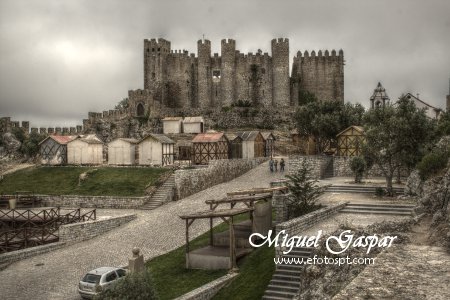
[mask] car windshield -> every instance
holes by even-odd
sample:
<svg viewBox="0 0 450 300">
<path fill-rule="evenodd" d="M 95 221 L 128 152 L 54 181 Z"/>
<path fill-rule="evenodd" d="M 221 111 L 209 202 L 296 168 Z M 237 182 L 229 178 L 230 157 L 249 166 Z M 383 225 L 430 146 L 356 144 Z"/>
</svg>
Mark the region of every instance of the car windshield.
<svg viewBox="0 0 450 300">
<path fill-rule="evenodd" d="M 90 283 L 97 284 L 100 282 L 101 277 L 100 275 L 90 274 L 86 274 L 82 280 L 84 282 Z"/>
</svg>

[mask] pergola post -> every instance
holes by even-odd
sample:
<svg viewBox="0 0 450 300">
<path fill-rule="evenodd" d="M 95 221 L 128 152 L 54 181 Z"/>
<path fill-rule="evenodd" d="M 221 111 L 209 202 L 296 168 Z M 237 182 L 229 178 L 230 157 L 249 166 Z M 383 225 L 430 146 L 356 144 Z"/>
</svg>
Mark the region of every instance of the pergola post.
<svg viewBox="0 0 450 300">
<path fill-rule="evenodd" d="M 186 245 L 185 249 L 186 253 L 186 268 L 189 268 L 189 219 L 186 219 Z"/>
</svg>

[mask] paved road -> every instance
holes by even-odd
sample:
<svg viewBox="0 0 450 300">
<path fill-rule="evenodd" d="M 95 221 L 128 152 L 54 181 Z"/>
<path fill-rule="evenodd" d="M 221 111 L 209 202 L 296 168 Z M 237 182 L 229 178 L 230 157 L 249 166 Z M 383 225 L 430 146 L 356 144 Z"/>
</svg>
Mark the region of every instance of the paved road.
<svg viewBox="0 0 450 300">
<path fill-rule="evenodd" d="M 121 227 L 93 239 L 14 263 L 0 273 L 0 299 L 79 299 L 76 289 L 80 277 L 87 271 L 100 266 L 122 266 L 127 264 L 133 247 L 140 247 L 146 259 L 160 255 L 185 244 L 185 223 L 177 216 L 209 208 L 204 204 L 204 200 L 215 199 L 225 196 L 226 192 L 247 188 L 268 186 L 270 181 L 282 177 L 279 173 L 269 173 L 267 162 L 229 182 L 218 185 L 176 202 L 170 203 L 152 211 L 136 211 L 130 210 L 126 213 L 138 213 L 137 219 Z M 209 222 L 197 220 L 190 228 L 190 237 L 193 238 L 207 231 Z"/>
</svg>

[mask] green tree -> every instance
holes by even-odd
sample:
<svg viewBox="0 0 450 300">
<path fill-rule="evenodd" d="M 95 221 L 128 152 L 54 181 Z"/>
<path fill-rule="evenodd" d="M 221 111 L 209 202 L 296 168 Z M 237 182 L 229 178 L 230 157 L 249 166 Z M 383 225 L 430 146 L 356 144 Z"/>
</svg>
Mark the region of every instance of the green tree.
<svg viewBox="0 0 450 300">
<path fill-rule="evenodd" d="M 302 106 L 312 102 L 317 102 L 318 100 L 314 93 L 307 91 L 300 90 L 299 93 L 298 104 Z"/>
<path fill-rule="evenodd" d="M 427 146 L 432 138 L 433 124 L 431 120 L 426 117 L 424 110 L 417 108 L 413 102 L 402 96 L 399 101 L 394 105 L 388 105 L 384 107 L 369 110 L 364 116 L 364 125 L 366 137 L 366 143 L 363 148 L 364 156 L 368 157 L 378 165 L 386 179 L 388 195 L 393 196 L 392 181 L 396 171 L 402 166 L 407 168 L 411 168 L 420 160 L 424 153 Z"/>
<path fill-rule="evenodd" d="M 297 129 L 300 135 L 305 137 L 312 136 L 316 142 L 316 149 L 318 153 L 322 153 L 330 142 L 331 141 L 335 140 L 337 134 L 344 129 L 352 125 L 361 125 L 364 112 L 364 108 L 359 104 L 352 105 L 354 104 L 347 103 L 344 105 L 336 101 L 329 101 L 323 102 L 319 101 L 315 101 L 299 107 L 294 117 Z"/>
<path fill-rule="evenodd" d="M 366 168 L 366 163 L 363 157 L 355 156 L 350 161 L 350 167 L 353 172 L 354 172 L 355 176 L 355 183 L 361 183 L 361 180 L 363 175 Z"/>
<path fill-rule="evenodd" d="M 442 114 L 441 115 L 437 123 L 437 128 L 436 133 L 437 131 L 437 136 L 440 137 L 448 135 L 450 135 L 450 110 L 449 110 Z"/>
<path fill-rule="evenodd" d="M 310 212 L 321 206 L 316 204 L 318 197 L 324 193 L 325 189 L 317 184 L 318 180 L 313 179 L 311 175 L 311 168 L 304 159 L 300 168 L 292 175 L 286 175 L 286 177 L 291 180 L 287 184 L 291 193 L 287 203 L 288 209 L 288 217 L 289 219 L 297 217 Z"/>
<path fill-rule="evenodd" d="M 22 143 L 20 150 L 21 152 L 29 157 L 33 157 L 38 154 L 39 150 L 39 143 L 46 137 L 35 132 L 31 132 L 24 140 Z"/>
<path fill-rule="evenodd" d="M 115 107 L 115 109 L 125 109 L 129 107 L 129 99 L 127 98 L 123 98 Z"/>
</svg>

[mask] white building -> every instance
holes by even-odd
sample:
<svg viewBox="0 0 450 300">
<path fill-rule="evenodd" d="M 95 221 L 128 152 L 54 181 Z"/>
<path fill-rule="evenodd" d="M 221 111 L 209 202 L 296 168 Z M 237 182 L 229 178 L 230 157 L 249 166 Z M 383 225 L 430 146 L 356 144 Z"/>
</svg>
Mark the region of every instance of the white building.
<svg viewBox="0 0 450 300">
<path fill-rule="evenodd" d="M 108 144 L 108 165 L 134 165 L 135 163 L 136 153 L 138 141 L 136 139 L 124 138 L 118 138 Z"/>
<path fill-rule="evenodd" d="M 205 132 L 204 131 L 204 121 L 203 117 L 199 116 L 201 117 L 185 117 L 183 121 L 183 132 L 186 133 L 194 133 L 196 134 Z"/>
<path fill-rule="evenodd" d="M 87 164 L 92 165 L 98 165 L 103 163 L 103 142 L 95 135 L 82 135 L 67 143 L 67 160 L 68 164 L 72 164 L 83 165 Z"/>
<path fill-rule="evenodd" d="M 163 124 L 163 133 L 166 134 L 177 134 L 182 133 L 182 118 L 180 117 L 167 117 L 162 120 Z"/>
<path fill-rule="evenodd" d="M 149 165 L 162 166 L 169 165 L 173 164 L 174 158 L 174 144 L 176 143 L 166 136 L 161 134 L 150 134 L 141 140 L 138 145 L 139 151 L 139 165 Z"/>
<path fill-rule="evenodd" d="M 434 119 L 438 118 L 443 111 L 442 109 L 434 107 L 435 106 L 430 105 L 422 100 L 415 96 L 410 93 L 408 93 L 405 95 L 407 99 L 414 101 L 415 104 L 417 108 L 421 109 L 425 109 L 425 112 L 428 117 Z"/>
</svg>

